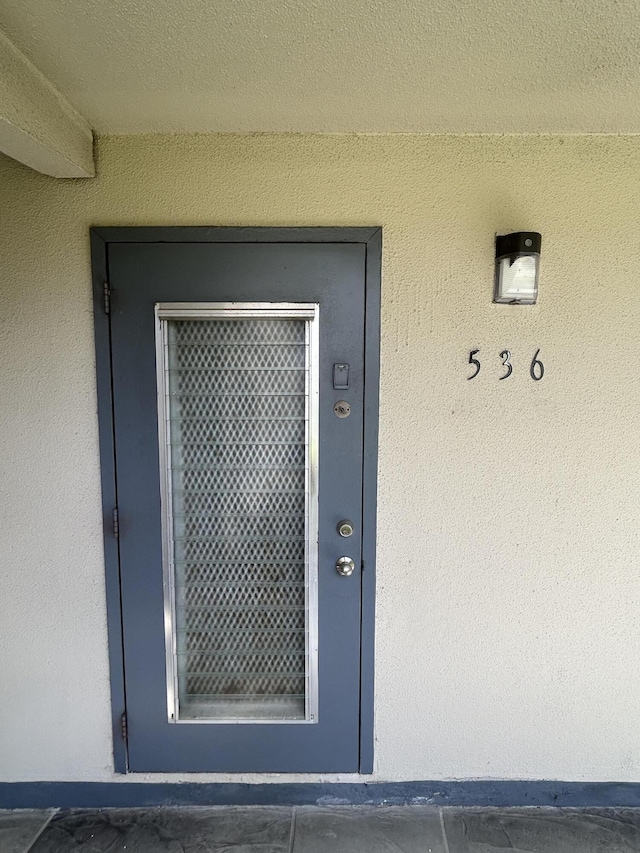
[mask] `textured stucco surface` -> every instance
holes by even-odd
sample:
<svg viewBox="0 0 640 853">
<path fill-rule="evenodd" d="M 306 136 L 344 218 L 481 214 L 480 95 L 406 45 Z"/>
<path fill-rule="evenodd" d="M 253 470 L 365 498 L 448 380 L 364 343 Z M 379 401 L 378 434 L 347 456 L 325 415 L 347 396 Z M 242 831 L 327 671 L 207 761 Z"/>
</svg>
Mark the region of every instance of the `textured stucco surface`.
<svg viewBox="0 0 640 853">
<path fill-rule="evenodd" d="M 57 182 L 0 157 L 0 518 L 0 681 L 3 697 L 0 732 L 0 779 L 111 779 L 111 755 L 88 231 L 90 224 L 383 225 L 384 231 L 376 724 L 376 778 L 391 780 L 457 777 L 551 778 L 573 780 L 640 780 L 638 508 L 640 504 L 640 239 L 640 138 L 425 138 L 415 137 L 197 136 L 99 139 L 97 179 Z M 535 308 L 491 304 L 493 232 L 533 228 L 543 233 L 541 296 Z M 466 382 L 468 350 L 479 346 L 484 367 L 477 381 Z M 529 379 L 528 363 L 538 346 L 547 371 L 541 383 Z M 514 375 L 501 383 L 498 352 L 511 349 Z"/>
<path fill-rule="evenodd" d="M 89 177 L 94 174 L 93 151 L 93 137 L 90 127 L 85 121 L 40 72 L 15 46 L 4 34 L 0 31 L 0 151 L 41 172 L 58 177 Z"/>
<path fill-rule="evenodd" d="M 4 0 L 0 6 L 0 26 L 100 133 L 277 131 L 282 132 L 640 132 L 640 66 L 637 59 L 640 36 L 640 4 L 624 0 L 528 0 L 347 0 L 108 0 Z"/>
</svg>

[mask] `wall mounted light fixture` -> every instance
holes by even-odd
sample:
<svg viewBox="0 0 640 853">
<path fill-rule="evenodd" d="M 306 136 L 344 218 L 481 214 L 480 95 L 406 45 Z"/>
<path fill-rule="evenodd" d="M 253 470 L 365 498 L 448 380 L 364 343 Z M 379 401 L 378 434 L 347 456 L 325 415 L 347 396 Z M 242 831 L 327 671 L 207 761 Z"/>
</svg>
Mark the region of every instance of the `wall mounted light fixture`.
<svg viewBox="0 0 640 853">
<path fill-rule="evenodd" d="M 535 304 L 537 297 L 541 239 L 541 234 L 536 232 L 516 232 L 506 235 L 496 237 L 496 258 L 494 302 L 499 303 L 524 304 Z"/>
</svg>

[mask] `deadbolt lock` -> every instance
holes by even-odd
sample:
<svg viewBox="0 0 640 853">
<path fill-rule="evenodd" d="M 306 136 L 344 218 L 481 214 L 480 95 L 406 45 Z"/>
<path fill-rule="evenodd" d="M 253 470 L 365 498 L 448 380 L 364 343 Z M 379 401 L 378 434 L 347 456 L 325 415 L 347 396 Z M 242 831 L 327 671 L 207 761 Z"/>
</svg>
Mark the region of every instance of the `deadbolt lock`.
<svg viewBox="0 0 640 853">
<path fill-rule="evenodd" d="M 350 576 L 353 572 L 355 568 L 355 564 L 352 558 L 345 556 L 338 558 L 336 565 L 336 569 L 338 573 L 342 576 L 346 577 Z"/>
<path fill-rule="evenodd" d="M 340 536 L 346 538 L 351 536 L 354 531 L 354 527 L 352 522 L 348 520 L 341 520 L 337 526 L 337 530 Z"/>
</svg>

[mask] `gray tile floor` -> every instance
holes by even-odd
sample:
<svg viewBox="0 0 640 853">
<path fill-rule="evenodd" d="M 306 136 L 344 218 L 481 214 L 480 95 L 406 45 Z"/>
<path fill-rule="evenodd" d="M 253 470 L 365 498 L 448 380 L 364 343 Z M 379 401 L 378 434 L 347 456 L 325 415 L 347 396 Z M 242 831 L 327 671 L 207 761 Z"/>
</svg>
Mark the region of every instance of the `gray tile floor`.
<svg viewBox="0 0 640 853">
<path fill-rule="evenodd" d="M 640 851 L 640 809 L 576 809 L 516 808 L 512 809 L 444 808 L 425 806 L 334 806 L 285 808 L 249 807 L 224 807 L 55 811 L 0 811 L 0 853 L 120 853 L 324 853 L 490 853 L 507 849 L 521 853 L 594 853 Z"/>
</svg>

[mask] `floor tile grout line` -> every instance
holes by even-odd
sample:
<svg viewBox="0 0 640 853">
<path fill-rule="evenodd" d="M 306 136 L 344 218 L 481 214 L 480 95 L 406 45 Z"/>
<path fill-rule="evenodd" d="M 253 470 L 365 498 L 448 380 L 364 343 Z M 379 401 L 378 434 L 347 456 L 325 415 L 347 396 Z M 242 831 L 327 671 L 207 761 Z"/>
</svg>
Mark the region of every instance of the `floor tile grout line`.
<svg viewBox="0 0 640 853">
<path fill-rule="evenodd" d="M 59 809 L 56 808 L 51 810 L 47 818 L 28 844 L 26 846 L 23 851 L 23 853 L 29 853 L 29 852 L 47 828 L 55 815 L 58 813 Z"/>
<path fill-rule="evenodd" d="M 297 811 L 297 807 L 293 805 L 291 814 L 290 831 L 288 850 L 288 853 L 293 853 L 293 849 L 295 836 L 295 831 Z"/>
<path fill-rule="evenodd" d="M 440 824 L 442 835 L 444 849 L 444 853 L 450 853 L 450 851 L 444 818 L 444 815 L 442 807 L 439 807 L 439 812 Z"/>
</svg>

